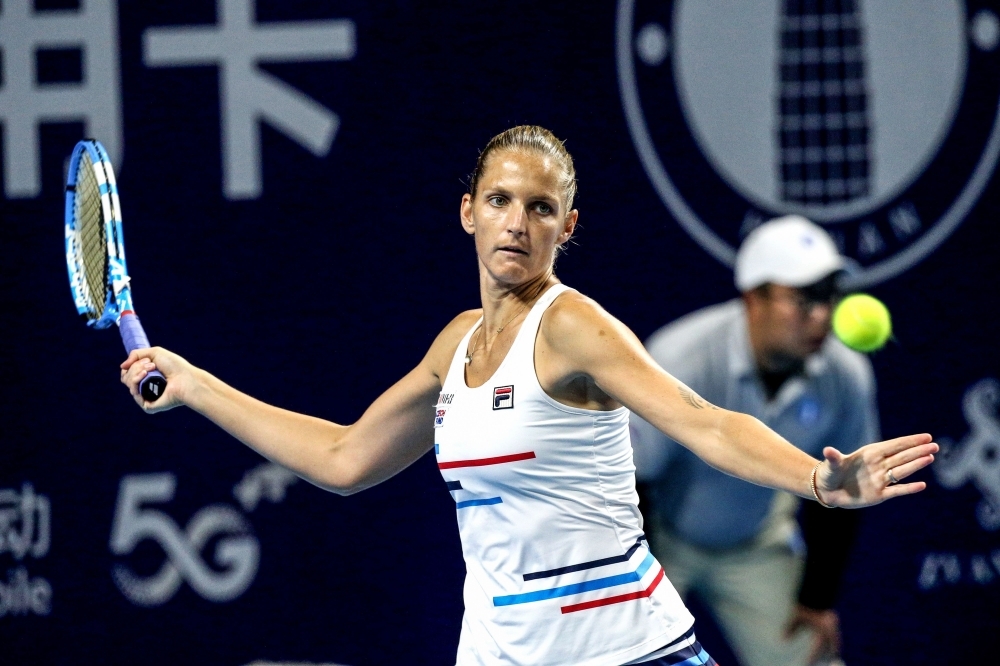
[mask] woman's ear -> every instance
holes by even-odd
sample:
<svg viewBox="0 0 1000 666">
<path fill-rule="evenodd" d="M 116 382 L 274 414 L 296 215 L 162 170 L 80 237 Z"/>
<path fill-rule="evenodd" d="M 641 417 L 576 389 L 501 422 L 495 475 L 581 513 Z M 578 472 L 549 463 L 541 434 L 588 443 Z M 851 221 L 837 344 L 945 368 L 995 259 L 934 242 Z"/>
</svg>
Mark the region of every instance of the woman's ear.
<svg viewBox="0 0 1000 666">
<path fill-rule="evenodd" d="M 578 220 L 579 213 L 577 209 L 572 209 L 567 215 L 564 222 L 564 228 L 557 240 L 557 245 L 563 245 L 572 237 Z"/>
<path fill-rule="evenodd" d="M 471 194 L 467 193 L 463 195 L 463 196 L 460 206 L 460 217 L 463 228 L 469 235 L 474 235 L 475 231 L 475 225 L 473 217 L 473 199 Z"/>
</svg>

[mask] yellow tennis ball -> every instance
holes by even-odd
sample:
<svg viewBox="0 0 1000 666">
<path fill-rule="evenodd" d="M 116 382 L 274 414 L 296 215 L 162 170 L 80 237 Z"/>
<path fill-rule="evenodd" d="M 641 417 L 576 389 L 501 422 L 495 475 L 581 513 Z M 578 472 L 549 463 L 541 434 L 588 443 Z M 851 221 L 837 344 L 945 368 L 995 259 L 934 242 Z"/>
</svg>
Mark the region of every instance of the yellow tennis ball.
<svg viewBox="0 0 1000 666">
<path fill-rule="evenodd" d="M 882 348 L 892 333 L 891 315 L 883 303 L 870 295 L 860 293 L 848 296 L 841 301 L 834 312 L 832 319 L 832 327 L 835 334 L 846 346 L 861 352 L 871 352 Z"/>
</svg>

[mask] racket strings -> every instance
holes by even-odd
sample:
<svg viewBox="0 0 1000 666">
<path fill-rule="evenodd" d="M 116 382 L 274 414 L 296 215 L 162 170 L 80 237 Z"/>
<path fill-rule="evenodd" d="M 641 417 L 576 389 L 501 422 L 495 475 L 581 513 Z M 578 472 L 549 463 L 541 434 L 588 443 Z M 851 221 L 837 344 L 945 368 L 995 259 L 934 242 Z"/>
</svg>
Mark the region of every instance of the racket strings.
<svg viewBox="0 0 1000 666">
<path fill-rule="evenodd" d="M 99 317 L 107 298 L 108 272 L 107 251 L 107 242 L 100 190 L 93 168 L 93 164 L 88 154 L 84 152 L 80 159 L 77 177 L 75 204 L 75 214 L 81 241 L 81 261 L 85 278 L 92 303 L 90 317 L 95 318 Z"/>
</svg>

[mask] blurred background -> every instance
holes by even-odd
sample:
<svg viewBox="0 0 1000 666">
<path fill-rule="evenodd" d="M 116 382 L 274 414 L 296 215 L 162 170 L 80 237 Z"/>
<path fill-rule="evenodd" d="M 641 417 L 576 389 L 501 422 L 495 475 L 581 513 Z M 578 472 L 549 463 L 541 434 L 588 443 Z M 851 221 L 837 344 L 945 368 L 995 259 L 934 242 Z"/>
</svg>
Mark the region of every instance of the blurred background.
<svg viewBox="0 0 1000 666">
<path fill-rule="evenodd" d="M 186 409 L 146 418 L 118 382 L 123 350 L 116 331 L 92 332 L 77 317 L 66 285 L 62 221 L 65 161 L 77 139 L 91 135 L 107 145 L 117 168 L 135 303 L 149 336 L 254 397 L 346 424 L 419 360 L 437 333 L 457 312 L 479 306 L 473 242 L 459 229 L 458 205 L 479 151 L 495 133 L 517 124 L 541 124 L 565 140 L 578 168 L 580 228 L 556 273 L 644 337 L 688 311 L 735 296 L 730 262 L 741 238 L 766 218 L 798 211 L 824 226 L 854 263 L 853 284 L 881 298 L 894 313 L 895 339 L 873 356 L 884 436 L 928 431 L 946 446 L 921 495 L 865 510 L 839 598 L 846 664 L 986 664 L 1000 647 L 1000 378 L 996 164 L 1000 149 L 1000 4 L 975 0 L 878 0 L 813 3 L 853 22 L 860 37 L 846 77 L 864 102 L 837 120 L 865 131 L 857 169 L 816 197 L 791 165 L 811 160 L 785 143 L 780 128 L 834 120 L 781 102 L 784 65 L 809 61 L 801 46 L 782 38 L 797 2 L 725 0 L 435 3 L 292 0 L 8 0 L 0 5 L 0 301 L 9 315 L 0 332 L 0 663 L 106 663 L 453 663 L 460 627 L 464 570 L 451 498 L 430 455 L 380 487 L 343 499 L 290 477 Z M 699 639 L 721 663 L 736 664 L 710 617 L 696 606 Z"/>
</svg>

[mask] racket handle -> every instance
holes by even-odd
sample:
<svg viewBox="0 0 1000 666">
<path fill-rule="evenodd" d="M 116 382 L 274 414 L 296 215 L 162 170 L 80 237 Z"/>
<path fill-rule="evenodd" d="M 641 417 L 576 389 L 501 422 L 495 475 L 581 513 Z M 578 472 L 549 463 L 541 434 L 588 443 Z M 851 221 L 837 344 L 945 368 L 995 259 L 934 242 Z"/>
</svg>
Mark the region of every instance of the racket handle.
<svg viewBox="0 0 1000 666">
<path fill-rule="evenodd" d="M 121 315 L 119 323 L 119 329 L 126 349 L 129 354 L 138 349 L 145 349 L 150 347 L 148 339 L 137 316 L 131 312 L 127 312 Z M 165 377 L 157 370 L 153 370 L 142 379 L 139 386 L 140 393 L 147 402 L 154 402 L 162 395 L 166 388 L 167 382 Z"/>
</svg>

